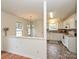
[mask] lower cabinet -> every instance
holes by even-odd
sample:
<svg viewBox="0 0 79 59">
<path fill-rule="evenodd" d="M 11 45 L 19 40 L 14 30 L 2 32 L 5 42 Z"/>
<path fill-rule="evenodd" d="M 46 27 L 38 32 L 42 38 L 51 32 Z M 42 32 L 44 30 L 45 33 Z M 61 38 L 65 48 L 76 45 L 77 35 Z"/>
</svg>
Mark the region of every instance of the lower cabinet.
<svg viewBox="0 0 79 59">
<path fill-rule="evenodd" d="M 67 47 L 70 52 L 78 53 L 77 52 L 77 41 L 76 37 L 70 36 L 64 36 L 64 39 L 62 39 L 62 43 L 63 43 L 65 47 Z"/>
</svg>

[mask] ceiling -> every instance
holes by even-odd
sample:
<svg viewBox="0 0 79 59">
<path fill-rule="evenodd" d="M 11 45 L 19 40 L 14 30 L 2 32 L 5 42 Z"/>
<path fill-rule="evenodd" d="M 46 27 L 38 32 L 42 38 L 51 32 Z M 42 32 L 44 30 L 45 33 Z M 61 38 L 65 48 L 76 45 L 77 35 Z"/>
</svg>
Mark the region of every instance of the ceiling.
<svg viewBox="0 0 79 59">
<path fill-rule="evenodd" d="M 32 19 L 43 19 L 43 1 L 45 0 L 2 0 L 1 3 L 1 7 L 2 11 L 6 11 L 7 12 L 15 15 L 19 17 L 21 17 L 25 19 L 29 19 L 30 16 L 32 16 Z M 47 0 L 47 12 L 51 12 L 50 11 L 54 12 L 55 17 L 60 17 L 58 18 L 64 19 L 71 15 L 72 14 L 76 12 L 76 0 Z"/>
</svg>

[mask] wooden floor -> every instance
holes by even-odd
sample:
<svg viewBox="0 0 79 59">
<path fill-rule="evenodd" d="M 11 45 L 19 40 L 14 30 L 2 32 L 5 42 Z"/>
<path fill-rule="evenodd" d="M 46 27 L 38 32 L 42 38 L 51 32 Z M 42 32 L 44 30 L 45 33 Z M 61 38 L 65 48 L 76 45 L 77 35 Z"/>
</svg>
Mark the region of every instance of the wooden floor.
<svg viewBox="0 0 79 59">
<path fill-rule="evenodd" d="M 28 58 L 21 56 L 14 54 L 6 52 L 1 52 L 1 59 L 30 59 L 32 58 Z"/>
</svg>

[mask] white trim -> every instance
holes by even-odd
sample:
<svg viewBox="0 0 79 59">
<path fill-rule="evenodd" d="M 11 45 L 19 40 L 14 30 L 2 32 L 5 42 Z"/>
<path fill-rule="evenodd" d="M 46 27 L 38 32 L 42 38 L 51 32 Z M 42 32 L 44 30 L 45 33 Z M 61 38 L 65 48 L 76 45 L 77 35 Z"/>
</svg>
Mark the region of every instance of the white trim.
<svg viewBox="0 0 79 59">
<path fill-rule="evenodd" d="M 40 40 L 44 40 L 44 38 L 42 37 L 27 37 L 23 36 L 19 37 L 15 36 L 8 36 L 5 38 L 13 38 L 24 39 L 30 39 L 37 40 L 35 39 Z"/>
<path fill-rule="evenodd" d="M 44 12 L 43 10 L 44 14 L 44 39 L 47 39 L 47 3 L 48 2 L 44 1 Z"/>
<path fill-rule="evenodd" d="M 44 15 L 44 36 L 46 48 L 46 52 L 45 50 L 46 54 L 45 56 L 46 58 L 47 59 L 47 2 L 48 1 L 44 0 L 44 6 L 43 4 L 44 11 L 43 9 Z"/>
</svg>

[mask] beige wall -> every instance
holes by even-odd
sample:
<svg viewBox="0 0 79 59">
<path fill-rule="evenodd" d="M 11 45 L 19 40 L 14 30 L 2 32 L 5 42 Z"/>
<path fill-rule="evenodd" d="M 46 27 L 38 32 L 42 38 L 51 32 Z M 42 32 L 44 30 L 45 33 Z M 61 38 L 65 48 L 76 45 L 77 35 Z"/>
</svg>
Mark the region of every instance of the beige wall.
<svg viewBox="0 0 79 59">
<path fill-rule="evenodd" d="M 25 33 L 26 28 L 27 29 L 25 25 L 27 24 L 27 21 L 23 19 L 17 17 L 8 13 L 2 11 L 1 16 L 1 21 L 2 19 L 1 23 L 2 21 L 1 27 L 2 25 L 2 37 L 1 42 L 2 40 L 1 45 L 2 45 L 1 50 L 7 51 L 10 52 L 17 54 L 22 55 L 26 57 L 28 56 L 32 58 L 33 59 L 47 59 L 46 54 L 47 54 L 46 51 L 47 50 L 46 47 L 47 47 L 46 44 L 46 40 L 39 38 L 32 38 L 28 39 L 30 38 L 25 38 L 21 37 L 19 38 L 15 37 L 15 34 L 16 30 L 15 32 L 16 26 L 15 27 L 16 21 L 23 22 L 21 23 L 25 26 L 22 27 L 25 29 L 23 32 L 23 35 L 26 35 L 27 33 L 28 32 Z M 36 31 L 36 36 L 42 37 L 41 36 L 43 37 L 43 24 L 42 20 L 38 21 L 35 20 L 33 23 L 35 25 Z M 3 28 L 7 27 L 9 28 L 9 31 L 7 33 L 7 37 L 5 37 L 3 29 Z"/>
<path fill-rule="evenodd" d="M 7 34 L 8 36 L 15 35 L 15 27 L 16 23 L 15 25 L 15 20 L 19 19 L 18 18 L 12 15 L 8 14 L 4 12 L 1 12 L 1 25 L 2 29 L 1 27 L 2 31 L 2 35 L 4 36 L 3 28 L 8 27 L 9 29 L 8 33 Z"/>
<path fill-rule="evenodd" d="M 8 27 L 9 29 L 8 33 L 7 31 L 7 36 L 14 36 L 15 34 L 15 20 L 18 19 L 18 18 L 12 15 L 6 13 L 2 11 L 1 14 L 1 42 L 2 40 L 1 44 L 1 48 L 2 50 L 6 47 L 4 46 L 5 42 L 5 35 L 3 29 L 3 28 Z"/>
<path fill-rule="evenodd" d="M 28 37 L 27 32 L 27 27 L 28 21 L 25 19 L 20 18 L 8 13 L 2 11 L 1 15 L 2 25 L 2 30 L 4 27 L 8 27 L 9 29 L 8 33 L 7 31 L 8 36 L 15 36 L 16 34 L 16 30 L 15 32 L 16 28 L 16 21 L 21 22 L 22 22 L 23 28 L 23 36 Z M 43 37 L 44 33 L 43 35 L 43 27 L 44 29 L 43 24 L 43 20 L 42 19 L 40 20 L 34 20 L 33 23 L 35 26 L 35 37 Z M 1 34 L 4 35 L 4 34 L 5 33 Z M 2 31 L 3 33 L 3 30 Z"/>
<path fill-rule="evenodd" d="M 5 40 L 6 36 L 5 38 L 5 32 L 4 34 L 3 28 L 8 27 L 9 29 L 7 33 L 7 37 L 10 36 L 8 37 L 12 36 L 10 37 L 17 35 L 15 34 L 16 30 L 15 27 L 16 29 L 15 25 L 16 27 L 16 20 L 21 19 L 17 17 L 3 11 L 1 13 L 1 50 L 4 50 L 5 46 L 5 42 L 6 38 Z"/>
<path fill-rule="evenodd" d="M 64 29 L 67 24 L 69 25 L 69 29 L 75 29 L 76 28 L 75 23 L 75 21 L 77 21 L 76 17 L 76 13 L 73 14 L 69 17 L 63 22 L 63 27 Z"/>
<path fill-rule="evenodd" d="M 63 27 L 64 29 L 67 24 L 69 25 L 69 29 L 76 29 L 77 28 L 76 25 L 77 24 L 76 21 L 77 23 L 76 13 L 73 14 L 69 17 L 63 22 Z M 69 31 L 70 35 L 74 35 L 75 31 Z"/>
<path fill-rule="evenodd" d="M 2 44 L 2 48 L 1 49 L 3 50 L 5 46 L 4 47 L 5 42 L 4 44 L 5 40 L 5 34 L 3 28 L 8 27 L 9 29 L 7 32 L 7 37 L 15 37 L 16 35 L 16 21 L 22 22 L 24 30 L 23 31 L 23 36 L 27 35 L 26 29 L 25 26 L 27 24 L 26 20 L 23 19 L 15 16 L 9 13 L 2 11 L 1 12 L 1 30 L 2 34 L 1 32 L 2 39 L 1 37 L 2 41 L 1 39 L 2 43 L 1 46 Z"/>
<path fill-rule="evenodd" d="M 3 28 L 8 27 L 9 29 L 7 33 L 7 36 L 16 36 L 16 22 L 19 21 L 17 22 L 22 22 L 23 28 L 23 36 L 27 35 L 26 32 L 27 34 L 26 29 L 26 27 L 27 21 L 21 18 L 17 17 L 13 15 L 2 11 L 1 14 L 1 20 L 2 32 L 2 36 L 4 36 L 4 33 Z"/>
<path fill-rule="evenodd" d="M 44 37 L 44 26 L 43 22 L 44 24 L 43 19 L 39 20 L 41 19 L 33 21 L 33 23 L 35 26 L 35 37 Z"/>
<path fill-rule="evenodd" d="M 16 35 L 16 21 L 21 22 L 22 22 L 23 28 L 23 35 L 24 37 L 28 37 L 27 32 L 27 26 L 26 25 L 28 24 L 27 20 L 26 20 L 22 18 L 16 17 L 16 16 L 6 12 L 2 11 L 1 12 L 1 27 L 2 31 L 1 29 L 2 34 L 1 32 L 2 38 L 2 46 L 3 47 L 2 50 L 4 47 L 5 42 L 4 44 L 5 39 L 5 35 L 3 29 L 3 28 L 8 27 L 9 29 L 7 33 L 7 37 L 15 37 Z M 44 29 L 43 24 L 43 20 L 41 19 L 42 20 L 37 20 L 33 21 L 33 23 L 35 26 L 35 37 L 42 37 L 43 39 L 43 34 L 44 36 L 43 31 L 43 27 Z"/>
</svg>

